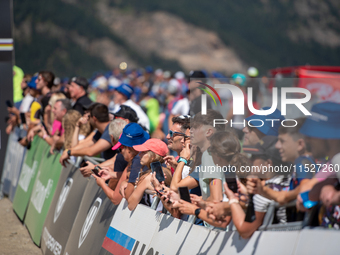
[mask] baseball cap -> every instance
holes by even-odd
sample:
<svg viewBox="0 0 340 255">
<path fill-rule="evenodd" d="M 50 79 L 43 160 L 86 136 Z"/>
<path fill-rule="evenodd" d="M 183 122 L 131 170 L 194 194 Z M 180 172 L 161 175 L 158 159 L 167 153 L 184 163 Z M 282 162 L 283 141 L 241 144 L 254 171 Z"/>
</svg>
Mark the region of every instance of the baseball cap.
<svg viewBox="0 0 340 255">
<path fill-rule="evenodd" d="M 134 91 L 133 87 L 128 84 L 124 83 L 122 84 L 118 87 L 115 90 L 121 93 L 127 97 L 127 99 L 131 99 L 130 98 Z"/>
<path fill-rule="evenodd" d="M 30 82 L 27 84 L 29 88 L 37 89 L 36 88 L 36 81 L 38 77 L 37 75 L 32 77 Z"/>
<path fill-rule="evenodd" d="M 278 149 L 275 148 L 275 145 L 278 139 L 278 137 L 274 136 L 265 136 L 256 144 L 252 146 L 244 146 L 243 149 L 244 152 L 247 153 L 258 156 L 263 156 L 267 158 L 281 160 L 280 154 Z"/>
<path fill-rule="evenodd" d="M 112 149 L 112 150 L 116 150 L 117 149 L 122 145 L 129 147 L 133 147 L 134 145 L 138 145 L 142 144 L 150 138 L 149 134 L 145 131 L 143 129 L 139 124 L 135 123 L 129 123 L 129 124 L 125 126 L 118 142 Z"/>
<path fill-rule="evenodd" d="M 131 122 L 133 122 L 137 123 L 139 119 L 137 116 L 136 112 L 130 107 L 126 105 L 121 105 L 119 109 L 115 113 L 111 113 L 116 117 L 120 117 L 126 119 L 127 119 Z"/>
<path fill-rule="evenodd" d="M 282 117 L 280 110 L 276 109 L 274 112 L 268 115 L 253 115 L 246 118 L 247 121 L 254 120 L 262 120 L 264 124 L 260 127 L 255 127 L 264 134 L 268 136 L 278 136 L 278 130 L 280 126 L 282 121 L 285 119 L 283 115 Z M 270 107 L 263 107 L 262 110 L 266 110 L 270 109 Z M 277 121 L 266 121 L 266 119 L 274 119 Z"/>
<path fill-rule="evenodd" d="M 70 82 L 73 82 L 80 86 L 84 88 L 84 90 L 87 90 L 89 84 L 86 78 L 82 77 L 73 77 Z"/>
<path fill-rule="evenodd" d="M 299 131 L 306 136 L 324 139 L 340 139 L 340 131 L 339 133 L 340 125 L 340 104 L 332 102 L 323 102 L 313 105 L 311 112 L 312 115 L 308 116 L 306 120 L 303 125 Z"/>
<path fill-rule="evenodd" d="M 155 138 L 151 138 L 144 143 L 140 145 L 136 145 L 132 147 L 137 151 L 151 151 L 163 157 L 167 155 L 168 151 L 168 147 L 167 146 L 164 142 L 159 139 Z"/>
</svg>

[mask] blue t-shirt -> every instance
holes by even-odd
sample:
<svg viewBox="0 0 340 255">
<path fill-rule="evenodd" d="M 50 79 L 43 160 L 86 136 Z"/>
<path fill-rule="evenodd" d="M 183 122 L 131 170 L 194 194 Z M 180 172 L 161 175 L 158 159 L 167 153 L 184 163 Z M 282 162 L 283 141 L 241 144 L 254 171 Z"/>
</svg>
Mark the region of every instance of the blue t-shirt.
<svg viewBox="0 0 340 255">
<path fill-rule="evenodd" d="M 318 170 L 316 166 L 316 164 L 313 158 L 309 156 L 301 156 L 296 159 L 294 163 L 296 172 L 293 172 L 292 177 L 290 184 L 290 190 L 292 190 L 296 188 L 300 183 L 303 179 L 312 179 Z"/>
<path fill-rule="evenodd" d="M 199 196 L 203 195 L 201 193 L 201 189 L 199 184 L 198 185 L 197 187 L 192 189 L 188 192 L 190 192 L 190 194 L 194 194 L 198 196 Z M 194 171 L 190 174 L 188 175 L 191 176 L 193 178 L 199 183 L 199 177 L 199 172 L 198 171 Z"/>
<path fill-rule="evenodd" d="M 127 182 L 131 183 L 135 183 L 138 177 L 138 174 L 140 171 L 142 169 L 142 171 L 146 171 L 148 169 L 147 166 L 144 166 L 144 168 L 140 163 L 140 157 L 138 153 L 133 159 L 132 162 L 130 172 L 129 181 Z M 143 170 L 142 168 L 143 167 Z"/>
<path fill-rule="evenodd" d="M 123 172 L 126 167 L 128 163 L 124 158 L 122 154 L 120 153 L 118 153 L 116 157 L 116 159 L 114 165 L 114 172 Z"/>
<path fill-rule="evenodd" d="M 101 132 L 97 131 L 93 138 L 93 139 L 96 143 L 99 139 L 103 139 L 107 141 L 111 144 L 111 139 L 109 133 L 109 124 L 108 124 L 105 129 L 103 133 L 99 133 Z M 111 149 L 111 146 L 110 148 L 102 152 L 101 153 L 101 157 L 107 160 L 115 156 L 116 152 Z"/>
</svg>

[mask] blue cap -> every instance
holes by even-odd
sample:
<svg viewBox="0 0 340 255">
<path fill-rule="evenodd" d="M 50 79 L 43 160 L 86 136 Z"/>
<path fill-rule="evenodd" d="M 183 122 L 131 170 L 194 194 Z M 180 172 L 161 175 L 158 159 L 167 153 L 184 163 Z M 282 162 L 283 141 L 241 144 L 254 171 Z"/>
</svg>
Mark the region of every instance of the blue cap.
<svg viewBox="0 0 340 255">
<path fill-rule="evenodd" d="M 312 137 L 324 139 L 340 139 L 340 104 L 332 102 L 323 102 L 313 105 L 311 112 L 312 116 L 308 116 L 306 120 L 300 130 L 300 134 L 301 133 L 307 136 Z"/>
<path fill-rule="evenodd" d="M 36 76 L 32 77 L 31 81 L 27 84 L 29 88 L 37 89 L 36 86 L 36 81 L 38 77 L 39 76 Z"/>
<path fill-rule="evenodd" d="M 278 136 L 278 130 L 281 125 L 282 120 L 286 119 L 282 116 L 280 110 L 276 109 L 274 112 L 268 115 L 253 115 L 246 118 L 247 121 L 255 119 L 260 120 L 262 120 L 264 123 L 265 124 L 260 127 L 255 127 L 264 134 L 268 136 Z M 280 121 L 266 121 L 266 119 L 277 119 Z M 266 110 L 270 109 L 270 107 L 263 107 L 262 110 Z M 255 124 L 256 123 L 252 124 L 255 125 Z M 257 122 L 256 125 L 258 125 Z"/>
<path fill-rule="evenodd" d="M 149 73 L 153 73 L 153 69 L 152 66 L 147 66 L 145 69 L 146 72 Z"/>
<path fill-rule="evenodd" d="M 125 146 L 130 147 L 137 145 L 143 144 L 145 142 L 150 138 L 149 134 L 145 131 L 143 129 L 139 124 L 135 123 L 130 123 L 124 127 L 122 134 L 119 140 L 119 142 L 120 144 Z"/>
<path fill-rule="evenodd" d="M 128 98 L 126 99 L 130 99 L 130 98 L 134 91 L 133 87 L 128 84 L 124 83 L 122 84 L 118 87 L 116 88 L 116 92 L 117 91 L 123 94 Z"/>
<path fill-rule="evenodd" d="M 232 75 L 231 78 L 235 83 L 241 86 L 245 86 L 246 78 L 247 77 L 243 74 L 239 73 L 236 73 Z"/>
<path fill-rule="evenodd" d="M 226 78 L 224 75 L 219 72 L 212 72 L 212 76 L 215 78 L 222 79 L 222 78 Z"/>
</svg>

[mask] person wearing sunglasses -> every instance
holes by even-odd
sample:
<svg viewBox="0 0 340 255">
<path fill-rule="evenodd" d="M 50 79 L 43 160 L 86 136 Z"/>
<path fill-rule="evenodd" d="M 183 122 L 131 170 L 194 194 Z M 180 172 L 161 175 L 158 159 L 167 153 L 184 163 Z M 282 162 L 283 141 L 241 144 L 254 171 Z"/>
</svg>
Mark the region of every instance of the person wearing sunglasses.
<svg viewBox="0 0 340 255">
<path fill-rule="evenodd" d="M 173 123 L 171 128 L 169 131 L 168 135 L 166 136 L 167 140 L 168 149 L 173 151 L 177 153 L 177 157 L 175 158 L 176 157 L 170 155 L 165 157 L 164 159 L 167 165 L 171 167 L 173 173 L 176 168 L 178 163 L 177 161 L 181 152 L 183 149 L 185 145 L 184 143 L 186 139 L 190 138 L 189 135 L 189 131 L 186 135 L 186 133 L 189 129 L 190 132 L 190 116 L 186 115 L 182 115 L 180 116 L 171 118 Z"/>
</svg>

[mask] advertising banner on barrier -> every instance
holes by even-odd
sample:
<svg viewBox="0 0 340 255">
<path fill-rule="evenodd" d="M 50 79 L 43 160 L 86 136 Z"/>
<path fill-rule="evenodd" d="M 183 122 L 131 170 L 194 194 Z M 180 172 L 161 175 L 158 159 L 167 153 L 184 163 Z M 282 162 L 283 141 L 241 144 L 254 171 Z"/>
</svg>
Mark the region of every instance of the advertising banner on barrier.
<svg viewBox="0 0 340 255">
<path fill-rule="evenodd" d="M 18 143 L 18 139 L 20 136 L 20 128 L 15 128 L 14 132 L 11 133 L 8 140 L 6 155 L 2 174 L 1 183 L 2 189 L 1 191 L 3 195 L 7 195 L 11 201 L 13 201 L 18 181 L 20 174 L 23 161 L 26 149 Z"/>
<path fill-rule="evenodd" d="M 263 231 L 256 231 L 250 239 L 245 239 L 241 238 L 237 231 L 228 232 L 216 230 L 210 230 L 201 226 L 193 225 L 189 223 L 155 211 L 143 205 L 138 205 L 136 209 L 132 212 L 128 210 L 126 200 L 123 200 L 117 209 L 103 243 L 100 255 L 116 254 L 129 255 L 150 255 L 173 254 L 212 254 L 210 255 L 222 254 L 293 254 L 300 232 L 298 231 L 285 231 L 281 232 Z"/>
<path fill-rule="evenodd" d="M 28 229 L 35 244 L 40 245 L 40 241 L 44 223 L 46 217 L 56 189 L 61 172 L 62 167 L 59 162 L 60 154 L 58 153 L 52 155 L 47 148 L 45 156 L 42 159 L 37 175 L 32 192 L 25 219 L 25 223 Z M 47 144 L 45 141 L 41 142 Z"/>
<path fill-rule="evenodd" d="M 23 220 L 25 215 L 31 194 L 35 181 L 39 166 L 43 157 L 48 149 L 48 144 L 38 137 L 35 137 L 32 143 L 30 150 L 27 150 L 24 162 L 21 171 L 16 191 L 13 201 L 13 208 L 16 213 L 21 220 Z"/>
<path fill-rule="evenodd" d="M 107 231 L 110 225 L 113 216 L 117 208 L 106 195 L 101 188 L 97 186 L 96 182 L 92 176 L 85 190 L 80 206 L 78 214 L 75 221 L 67 243 L 65 249 L 65 254 L 72 255 L 87 255 L 98 254 L 100 250 Z"/>
<path fill-rule="evenodd" d="M 67 168 L 63 168 L 59 180 L 51 205 L 44 224 L 41 242 L 41 247 L 43 254 L 59 255 L 64 253 L 65 248 L 80 206 L 85 189 L 89 181 L 89 179 L 82 176 L 79 168 L 68 163 Z"/>
</svg>

